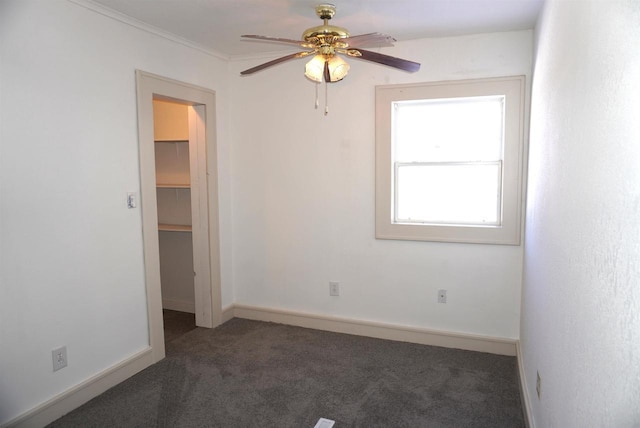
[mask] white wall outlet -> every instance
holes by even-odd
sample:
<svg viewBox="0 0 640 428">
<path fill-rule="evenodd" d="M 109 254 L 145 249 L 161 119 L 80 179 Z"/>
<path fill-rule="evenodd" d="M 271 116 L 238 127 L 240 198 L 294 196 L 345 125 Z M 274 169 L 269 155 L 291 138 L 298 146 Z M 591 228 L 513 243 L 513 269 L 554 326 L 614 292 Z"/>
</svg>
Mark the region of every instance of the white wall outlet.
<svg viewBox="0 0 640 428">
<path fill-rule="evenodd" d="M 536 385 L 536 390 L 538 398 L 539 400 L 541 397 L 541 378 L 539 373 L 537 370 Z"/>
<path fill-rule="evenodd" d="M 438 303 L 446 303 L 447 301 L 447 290 L 443 289 L 439 290 L 438 291 Z"/>
<path fill-rule="evenodd" d="M 67 366 L 67 350 L 66 346 L 62 346 L 62 347 L 52 350 L 52 354 L 53 370 L 54 372 L 63 368 Z"/>
<path fill-rule="evenodd" d="M 330 296 L 339 296 L 339 282 L 331 281 L 329 283 L 329 288 Z"/>
</svg>

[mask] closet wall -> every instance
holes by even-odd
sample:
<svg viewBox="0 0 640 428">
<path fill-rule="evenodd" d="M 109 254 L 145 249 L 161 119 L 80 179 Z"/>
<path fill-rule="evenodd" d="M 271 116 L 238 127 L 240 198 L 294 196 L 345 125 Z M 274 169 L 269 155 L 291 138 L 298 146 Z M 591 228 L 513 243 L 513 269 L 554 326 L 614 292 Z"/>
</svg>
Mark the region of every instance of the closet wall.
<svg viewBox="0 0 640 428">
<path fill-rule="evenodd" d="M 154 126 L 159 242 L 160 267 L 163 308 L 186 312 L 195 313 L 193 254 L 190 178 L 189 132 L 188 106 L 166 101 L 154 100 Z"/>
</svg>

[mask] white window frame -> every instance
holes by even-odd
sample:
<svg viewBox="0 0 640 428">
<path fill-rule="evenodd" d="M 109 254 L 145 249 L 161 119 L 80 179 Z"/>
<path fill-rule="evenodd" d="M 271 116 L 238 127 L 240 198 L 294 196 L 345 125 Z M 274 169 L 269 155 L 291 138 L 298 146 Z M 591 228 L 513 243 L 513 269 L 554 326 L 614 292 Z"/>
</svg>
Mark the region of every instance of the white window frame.
<svg viewBox="0 0 640 428">
<path fill-rule="evenodd" d="M 518 245 L 521 241 L 524 135 L 525 111 L 525 75 L 493 78 L 395 85 L 376 86 L 376 238 L 385 239 Z M 394 179 L 394 171 L 392 149 L 392 106 L 394 102 L 416 100 L 463 98 L 489 96 L 501 95 L 505 97 L 504 139 L 501 196 L 501 220 L 498 225 L 483 225 L 404 223 L 395 222 Z"/>
</svg>

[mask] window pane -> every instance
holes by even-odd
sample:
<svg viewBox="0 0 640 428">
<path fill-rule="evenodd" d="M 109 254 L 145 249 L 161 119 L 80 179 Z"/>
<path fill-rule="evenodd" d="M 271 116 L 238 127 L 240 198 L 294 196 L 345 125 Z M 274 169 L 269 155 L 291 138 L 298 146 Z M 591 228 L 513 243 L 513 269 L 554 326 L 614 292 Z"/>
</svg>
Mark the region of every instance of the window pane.
<svg viewBox="0 0 640 428">
<path fill-rule="evenodd" d="M 503 145 L 503 120 L 504 96 L 478 97 L 407 101 L 400 101 L 393 103 L 393 145 L 394 161 L 399 162 L 479 161 L 494 161 L 502 159 Z"/>
<path fill-rule="evenodd" d="M 398 165 L 396 169 L 396 222 L 420 222 L 438 224 L 498 225 L 500 217 L 501 164 L 498 162 L 490 164 L 434 165 Z"/>
</svg>

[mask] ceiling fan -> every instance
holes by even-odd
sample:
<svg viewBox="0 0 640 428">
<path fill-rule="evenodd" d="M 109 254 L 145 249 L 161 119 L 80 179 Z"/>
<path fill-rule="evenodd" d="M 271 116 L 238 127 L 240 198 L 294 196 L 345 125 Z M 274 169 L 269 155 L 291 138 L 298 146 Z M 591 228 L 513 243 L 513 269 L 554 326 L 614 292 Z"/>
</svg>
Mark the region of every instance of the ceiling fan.
<svg viewBox="0 0 640 428">
<path fill-rule="evenodd" d="M 281 43 L 299 46 L 308 50 L 287 55 L 246 70 L 242 71 L 241 75 L 247 75 L 284 62 L 289 60 L 311 56 L 314 57 L 305 66 L 305 76 L 316 82 L 336 82 L 341 80 L 348 74 L 349 64 L 341 58 L 339 54 L 358 59 L 374 62 L 410 72 L 418 71 L 420 67 L 419 63 L 383 54 L 362 49 L 364 47 L 390 47 L 396 40 L 390 36 L 378 33 L 371 33 L 353 36 L 344 28 L 329 25 L 329 20 L 335 15 L 336 9 L 335 5 L 329 4 L 320 4 L 315 9 L 318 17 L 324 21 L 323 25 L 310 28 L 304 31 L 302 35 L 302 40 L 296 40 L 255 35 L 244 35 L 240 37 L 262 41 Z"/>
</svg>

